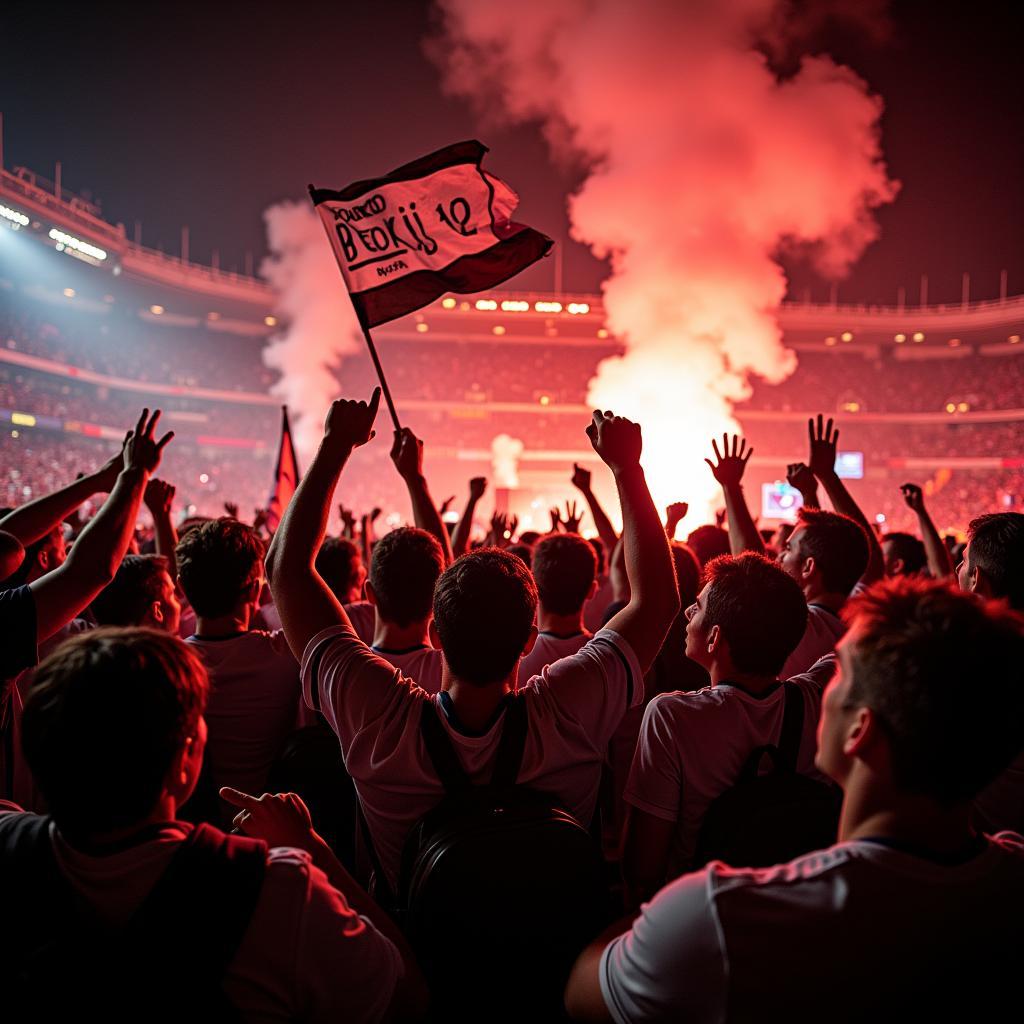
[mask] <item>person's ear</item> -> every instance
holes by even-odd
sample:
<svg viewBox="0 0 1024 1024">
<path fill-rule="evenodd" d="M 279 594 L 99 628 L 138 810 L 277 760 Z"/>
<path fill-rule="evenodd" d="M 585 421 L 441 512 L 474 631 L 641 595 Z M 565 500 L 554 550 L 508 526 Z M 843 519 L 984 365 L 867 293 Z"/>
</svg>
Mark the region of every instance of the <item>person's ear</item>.
<svg viewBox="0 0 1024 1024">
<path fill-rule="evenodd" d="M 893 559 L 890 576 L 900 576 L 904 574 L 905 570 L 905 565 L 904 560 L 900 558 Z"/>
<path fill-rule="evenodd" d="M 719 625 L 715 624 L 711 628 L 708 634 L 707 641 L 707 649 L 709 654 L 715 654 L 718 650 L 723 641 L 722 635 Z"/>
<path fill-rule="evenodd" d="M 366 599 L 372 606 L 377 607 L 377 596 L 368 578 L 364 582 L 365 595 Z"/>
<path fill-rule="evenodd" d="M 816 572 L 816 564 L 813 556 L 807 556 L 802 565 L 800 570 L 802 579 L 808 579 Z"/>
<path fill-rule="evenodd" d="M 37 564 L 42 573 L 44 574 L 49 571 L 50 565 L 50 552 L 45 548 L 38 551 L 36 555 Z"/>
<path fill-rule="evenodd" d="M 433 618 L 431 618 L 428 627 L 429 638 L 432 646 L 436 649 L 441 649 L 441 643 L 440 636 Z"/>
<path fill-rule="evenodd" d="M 882 732 L 879 720 L 872 709 L 863 706 L 856 709 L 847 730 L 843 743 L 843 752 L 847 757 L 865 759 L 868 752 L 877 742 Z"/>
<path fill-rule="evenodd" d="M 993 594 L 991 586 L 987 576 L 979 566 L 976 565 L 968 571 L 968 577 L 969 590 L 977 593 L 987 598 L 991 598 Z"/>
<path fill-rule="evenodd" d="M 531 626 L 530 631 L 524 646 L 521 657 L 524 657 L 532 651 L 538 638 L 538 629 L 535 624 Z"/>
<path fill-rule="evenodd" d="M 149 618 L 153 621 L 161 625 L 165 622 L 165 617 L 162 602 L 158 599 L 151 602 L 149 610 Z"/>
<path fill-rule="evenodd" d="M 599 581 L 595 578 L 592 582 L 587 594 L 586 601 L 588 601 L 594 598 L 599 588 Z"/>
</svg>

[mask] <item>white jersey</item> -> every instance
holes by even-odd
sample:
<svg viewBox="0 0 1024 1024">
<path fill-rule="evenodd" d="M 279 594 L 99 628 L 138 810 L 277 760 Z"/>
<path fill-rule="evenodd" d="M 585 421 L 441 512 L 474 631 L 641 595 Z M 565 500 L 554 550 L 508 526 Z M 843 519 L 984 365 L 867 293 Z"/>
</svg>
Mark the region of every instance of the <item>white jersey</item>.
<svg viewBox="0 0 1024 1024">
<path fill-rule="evenodd" d="M 576 654 L 593 636 L 588 632 L 581 632 L 566 636 L 560 636 L 551 632 L 542 631 L 538 634 L 536 642 L 530 653 L 521 659 L 518 679 L 521 686 L 534 676 L 540 675 L 545 667 L 563 658 Z"/>
<path fill-rule="evenodd" d="M 372 651 L 400 671 L 402 675 L 413 682 L 429 694 L 433 695 L 439 693 L 441 689 L 443 656 L 441 651 L 425 644 L 402 650 L 393 650 L 376 646 L 371 646 Z"/>
<path fill-rule="evenodd" d="M 753 695 L 734 685 L 722 683 L 694 692 L 677 691 L 656 696 L 647 707 L 624 795 L 624 802 L 662 820 L 677 823 L 669 859 L 669 878 L 692 866 L 701 824 L 712 801 L 735 784 L 745 761 L 757 747 L 780 742 L 786 692 L 781 684 L 762 697 Z M 834 654 L 816 664 L 811 672 L 790 680 L 799 686 L 804 702 L 803 731 L 797 762 L 797 771 L 826 782 L 814 765 L 817 726 L 823 690 L 836 670 Z"/>
<path fill-rule="evenodd" d="M 823 605 L 813 603 L 808 605 L 808 619 L 805 632 L 800 642 L 786 661 L 780 673 L 780 678 L 790 678 L 806 672 L 822 657 L 833 652 L 845 632 L 845 626 L 838 615 Z"/>
<path fill-rule="evenodd" d="M 364 645 L 348 625 L 340 625 L 323 631 L 309 641 L 302 660 L 302 686 L 308 706 L 322 712 L 339 738 L 347 770 L 354 782 L 376 852 L 392 887 L 396 885 L 402 848 L 412 826 L 445 795 L 420 736 L 422 714 L 437 714 L 468 774 L 476 784 L 490 780 L 505 704 L 500 705 L 492 723 L 481 735 L 462 728 L 447 692 L 432 697 Z M 607 744 L 627 709 L 643 700 L 643 678 L 635 656 L 625 638 L 605 628 L 574 656 L 549 666 L 542 677 L 533 677 L 512 699 L 526 701 L 528 729 L 518 782 L 550 793 L 586 827 L 593 819 Z"/>
<path fill-rule="evenodd" d="M 1024 918 L 1024 837 L 1005 833 L 985 841 L 963 863 L 942 863 L 880 841 L 848 841 L 768 869 L 733 869 L 716 862 L 667 886 L 643 907 L 631 930 L 608 944 L 601 958 L 599 972 L 602 995 L 613 1019 L 621 1024 L 673 1020 L 710 1024 L 755 1020 L 788 1022 L 986 1020 L 994 1006 L 1002 1016 L 1019 1002 L 1020 921 Z"/>
</svg>

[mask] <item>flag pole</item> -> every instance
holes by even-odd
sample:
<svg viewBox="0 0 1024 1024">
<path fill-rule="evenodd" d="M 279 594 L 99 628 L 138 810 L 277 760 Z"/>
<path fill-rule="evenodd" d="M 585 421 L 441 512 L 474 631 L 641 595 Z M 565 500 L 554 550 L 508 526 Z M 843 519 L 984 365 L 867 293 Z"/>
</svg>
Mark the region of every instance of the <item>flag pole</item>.
<svg viewBox="0 0 1024 1024">
<path fill-rule="evenodd" d="M 384 372 L 371 335 L 370 330 L 359 309 L 349 293 L 353 308 L 378 377 L 387 406 L 396 431 L 402 429 Z M 324 222 L 324 227 L 333 253 L 334 249 L 328 226 Z M 314 186 L 309 183 L 308 188 L 315 209 Z"/>
</svg>

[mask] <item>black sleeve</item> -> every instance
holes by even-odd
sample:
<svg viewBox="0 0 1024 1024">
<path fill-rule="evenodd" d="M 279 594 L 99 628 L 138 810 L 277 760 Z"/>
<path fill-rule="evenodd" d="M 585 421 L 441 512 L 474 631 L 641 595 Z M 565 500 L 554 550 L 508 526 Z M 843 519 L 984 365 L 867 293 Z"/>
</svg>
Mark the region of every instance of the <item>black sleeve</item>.
<svg viewBox="0 0 1024 1024">
<path fill-rule="evenodd" d="M 38 656 L 36 636 L 37 626 L 35 602 L 30 587 L 27 585 L 0 591 L 0 680 L 5 680 L 36 664 Z"/>
</svg>

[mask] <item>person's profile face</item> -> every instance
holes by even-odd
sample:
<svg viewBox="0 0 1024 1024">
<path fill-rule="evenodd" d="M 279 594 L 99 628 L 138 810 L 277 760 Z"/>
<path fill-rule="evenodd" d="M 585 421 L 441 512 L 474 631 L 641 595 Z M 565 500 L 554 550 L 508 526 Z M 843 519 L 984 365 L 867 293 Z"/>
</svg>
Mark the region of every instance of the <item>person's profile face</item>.
<svg viewBox="0 0 1024 1024">
<path fill-rule="evenodd" d="M 800 553 L 802 541 L 805 531 L 805 527 L 801 525 L 791 532 L 781 545 L 777 560 L 777 564 L 790 576 L 799 582 L 803 581 L 801 571 L 804 559 Z"/>
<path fill-rule="evenodd" d="M 163 614 L 163 629 L 172 635 L 177 635 L 180 623 L 181 604 L 178 598 L 174 584 L 168 572 L 164 571 L 160 574 L 161 584 L 160 602 Z"/>
<path fill-rule="evenodd" d="M 706 622 L 706 600 L 711 585 L 706 585 L 699 593 L 694 603 L 684 610 L 687 621 L 685 654 L 692 660 L 705 667 L 709 665 L 711 658 L 708 649 L 708 634 L 711 628 Z"/>
<path fill-rule="evenodd" d="M 970 543 L 965 546 L 963 553 L 962 558 L 956 569 L 957 581 L 961 590 L 969 592 L 975 590 L 975 581 L 971 581 L 971 574 L 969 571 L 969 555 Z"/>
<path fill-rule="evenodd" d="M 848 760 L 843 748 L 851 713 L 850 698 L 854 669 L 852 656 L 856 639 L 848 633 L 837 647 L 838 665 L 836 673 L 824 691 L 817 733 L 817 749 L 815 757 L 815 767 L 841 785 L 847 774 Z"/>
</svg>

